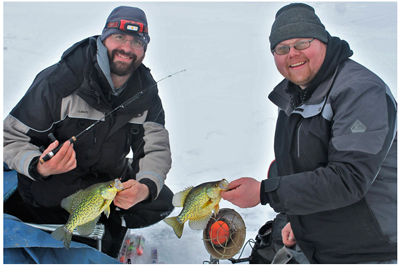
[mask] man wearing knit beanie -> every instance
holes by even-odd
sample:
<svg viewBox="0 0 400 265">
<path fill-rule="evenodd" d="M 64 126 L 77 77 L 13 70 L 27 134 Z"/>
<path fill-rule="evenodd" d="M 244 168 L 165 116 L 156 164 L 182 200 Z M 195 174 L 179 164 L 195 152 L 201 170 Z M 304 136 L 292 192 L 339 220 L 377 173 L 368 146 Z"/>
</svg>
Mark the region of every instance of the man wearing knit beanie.
<svg viewBox="0 0 400 265">
<path fill-rule="evenodd" d="M 100 57 L 100 62 L 109 60 L 112 82 L 112 87 L 120 88 L 123 85 L 131 73 L 138 68 L 143 61 L 148 44 L 150 40 L 146 15 L 141 9 L 134 7 L 121 6 L 114 9 L 108 17 L 104 28 L 98 42 L 98 46 L 102 47 L 101 41 L 107 49 L 108 58 L 101 58 Z M 101 57 L 105 53 L 100 52 L 99 55 Z M 131 45 L 129 46 L 125 45 L 128 41 Z M 103 68 L 107 66 L 99 65 Z M 117 92 L 121 93 L 122 89 Z"/>
<path fill-rule="evenodd" d="M 282 7 L 277 13 L 269 37 L 271 50 L 278 70 L 285 79 L 270 92 L 269 98 L 279 109 L 274 142 L 275 160 L 272 164 L 267 178 L 261 182 L 252 178 L 243 178 L 230 182 L 229 191 L 221 194 L 223 198 L 241 207 L 253 207 L 258 204 L 269 204 L 278 214 L 272 228 L 281 231 L 281 238 L 272 238 L 270 246 L 256 245 L 252 254 L 253 261 L 284 263 L 382 263 L 397 263 L 397 116 L 397 104 L 387 85 L 374 72 L 348 58 L 353 54 L 347 42 L 329 34 L 311 6 L 299 2 Z M 275 256 L 268 255 L 281 247 Z M 267 230 L 263 226 L 259 232 Z"/>
<path fill-rule="evenodd" d="M 121 6 L 114 9 L 111 13 L 108 18 L 105 26 L 102 32 L 101 41 L 103 41 L 112 34 L 127 34 L 140 39 L 144 43 L 147 45 L 150 42 L 150 38 L 148 32 L 148 28 L 147 19 L 145 13 L 140 9 L 135 7 Z M 131 22 L 119 23 L 122 20 L 126 20 Z"/>
<path fill-rule="evenodd" d="M 161 100 L 158 94 L 157 84 L 143 62 L 150 39 L 147 19 L 143 10 L 135 7 L 121 6 L 114 9 L 108 17 L 101 35 L 92 36 L 78 42 L 64 52 L 59 62 L 49 67 L 38 75 L 27 93 L 4 121 L 4 161 L 18 172 L 18 188 L 24 205 L 36 223 L 64 224 L 68 221 L 69 213 L 60 206 L 63 199 L 94 184 L 120 179 L 124 187 L 123 191 L 118 192 L 110 207 L 109 219 L 103 214 L 99 221 L 105 225 L 105 232 L 102 242 L 102 252 L 116 258 L 127 229 L 145 227 L 161 221 L 174 209 L 172 202 L 173 193 L 165 184 L 166 176 L 171 166 L 171 156 L 168 131 L 165 127 L 165 116 Z M 73 143 L 68 140 L 86 130 L 86 134 Z M 79 237 L 73 237 L 74 241 L 83 241 L 88 244 L 96 245 Z M 65 239 L 64 244 L 67 248 L 75 243 Z M 42 158 L 49 153 L 55 154 L 46 161 Z M 50 132 L 57 137 L 57 141 L 48 137 Z M 90 126 L 96 121 L 102 121 L 95 127 Z M 52 151 L 63 142 L 58 152 Z M 131 150 L 134 157 L 127 157 Z"/>
<path fill-rule="evenodd" d="M 328 34 L 320 20 L 316 15 L 314 10 L 311 6 L 299 3 L 288 5 L 282 8 L 277 12 L 275 20 L 272 27 L 270 36 L 271 50 L 275 48 L 276 45 L 285 40 L 297 38 L 315 38 L 327 44 Z"/>
</svg>

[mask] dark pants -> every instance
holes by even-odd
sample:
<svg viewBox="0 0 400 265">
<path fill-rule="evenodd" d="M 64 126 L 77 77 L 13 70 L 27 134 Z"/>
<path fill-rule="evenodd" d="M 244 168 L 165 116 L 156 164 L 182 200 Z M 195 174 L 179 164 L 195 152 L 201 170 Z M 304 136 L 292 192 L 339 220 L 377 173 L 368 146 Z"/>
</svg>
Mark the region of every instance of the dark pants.
<svg viewBox="0 0 400 265">
<path fill-rule="evenodd" d="M 173 193 L 165 184 L 156 200 L 150 203 L 139 203 L 127 210 L 116 210 L 114 204 L 110 205 L 111 211 L 109 219 L 103 213 L 99 222 L 105 225 L 105 233 L 102 242 L 102 252 L 108 254 L 109 256 L 116 257 L 118 253 L 125 235 L 128 228 L 140 228 L 149 226 L 162 220 L 170 214 L 174 209 L 172 202 Z M 25 203 L 23 203 L 27 208 L 34 221 L 39 224 L 64 224 L 68 221 L 69 213 L 65 210 L 59 207 L 55 208 L 51 208 L 35 207 Z M 73 240 L 85 243 L 94 247 L 97 246 L 93 240 L 73 236 Z M 32 220 L 24 220 L 23 216 L 14 215 L 17 217 L 26 222 L 32 222 Z M 123 217 L 127 227 L 121 227 L 122 221 L 121 217 Z"/>
</svg>

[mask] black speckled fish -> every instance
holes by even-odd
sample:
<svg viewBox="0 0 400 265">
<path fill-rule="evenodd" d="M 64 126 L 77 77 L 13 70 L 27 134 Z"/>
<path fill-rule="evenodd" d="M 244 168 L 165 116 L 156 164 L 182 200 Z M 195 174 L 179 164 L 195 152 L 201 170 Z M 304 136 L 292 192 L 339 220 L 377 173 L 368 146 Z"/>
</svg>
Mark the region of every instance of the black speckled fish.
<svg viewBox="0 0 400 265">
<path fill-rule="evenodd" d="M 163 220 L 174 229 L 174 231 L 178 238 L 182 236 L 184 224 L 188 219 L 190 228 L 197 230 L 204 230 L 212 214 L 212 209 L 216 215 L 219 210 L 219 203 L 221 199 L 220 193 L 223 189 L 225 192 L 228 188 L 229 182 L 224 179 L 220 181 L 203 183 L 195 187 L 190 187 L 174 195 L 172 203 L 175 207 L 184 207 L 178 216 L 166 218 Z"/>
<path fill-rule="evenodd" d="M 110 212 L 110 205 L 117 193 L 118 192 L 124 189 L 123 185 L 120 180 L 116 179 L 111 181 L 95 184 L 83 190 L 77 192 L 62 200 L 60 205 L 70 213 L 68 221 L 65 225 L 60 227 L 50 234 L 56 240 L 62 240 L 66 249 L 69 249 L 72 237 L 73 230 L 76 228 L 81 235 L 90 235 L 94 230 L 96 224 L 102 212 L 104 212 L 108 219 Z"/>
</svg>

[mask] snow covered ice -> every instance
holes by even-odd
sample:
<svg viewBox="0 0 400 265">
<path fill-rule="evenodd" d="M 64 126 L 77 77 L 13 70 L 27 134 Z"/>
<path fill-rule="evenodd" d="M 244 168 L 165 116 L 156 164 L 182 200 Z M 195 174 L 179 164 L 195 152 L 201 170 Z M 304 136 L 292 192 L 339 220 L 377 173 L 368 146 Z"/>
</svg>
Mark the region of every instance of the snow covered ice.
<svg viewBox="0 0 400 265">
<path fill-rule="evenodd" d="M 269 165 L 274 158 L 273 141 L 277 109 L 267 98 L 273 87 L 281 81 L 282 77 L 276 69 L 269 47 L 268 38 L 276 11 L 289 2 L 68 2 L 4 2 L 3 7 L 4 18 L 3 45 L 4 70 L 3 119 L 24 94 L 35 77 L 41 70 L 57 62 L 64 51 L 77 41 L 92 35 L 100 34 L 110 11 L 120 5 L 132 5 L 143 9 L 147 16 L 151 39 L 144 62 L 151 70 L 156 81 L 186 68 L 186 71 L 163 81 L 158 84 L 166 115 L 166 126 L 170 133 L 173 164 L 166 183 L 175 193 L 189 186 L 224 178 L 231 181 L 240 177 L 253 177 L 259 180 L 265 179 Z M 332 36 L 337 36 L 349 42 L 354 54 L 351 58 L 378 74 L 390 87 L 393 94 L 397 95 L 397 2 L 305 2 L 315 8 L 316 12 Z M 201 263 L 210 258 L 203 244 L 201 231 L 194 231 L 187 227 L 181 239 L 177 239 L 171 227 L 162 222 L 135 232 L 143 235 L 148 243 L 158 247 L 159 261 L 167 263 Z M 246 240 L 255 237 L 260 226 L 276 215 L 269 206 L 259 206 L 249 209 L 240 209 L 223 200 L 220 208 L 232 208 L 242 215 L 247 227 Z M 176 208 L 170 216 L 177 216 L 182 208 Z M 248 256 L 251 250 L 248 246 L 242 256 Z"/>
</svg>

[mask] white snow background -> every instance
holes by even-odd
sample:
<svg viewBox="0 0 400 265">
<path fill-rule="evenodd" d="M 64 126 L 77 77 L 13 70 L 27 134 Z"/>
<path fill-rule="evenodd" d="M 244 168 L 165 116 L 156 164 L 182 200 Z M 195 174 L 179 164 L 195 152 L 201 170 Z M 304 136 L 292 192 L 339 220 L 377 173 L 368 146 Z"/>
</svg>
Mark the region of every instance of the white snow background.
<svg viewBox="0 0 400 265">
<path fill-rule="evenodd" d="M 144 10 L 147 16 L 151 40 L 143 63 L 151 69 L 155 80 L 159 80 L 173 73 L 186 69 L 186 71 L 160 82 L 158 86 L 166 114 L 166 126 L 170 133 L 173 166 L 165 183 L 176 193 L 189 186 L 225 178 L 229 181 L 242 177 L 252 177 L 262 181 L 266 176 L 270 162 L 274 159 L 273 141 L 277 109 L 267 98 L 270 91 L 283 79 L 275 67 L 268 39 L 276 12 L 289 2 L 73 2 L 3 2 L 3 44 L 4 72 L 3 119 L 24 94 L 37 74 L 43 69 L 57 62 L 64 51 L 76 42 L 89 36 L 100 34 L 110 12 L 116 7 L 122 5 L 136 6 Z M 351 58 L 377 73 L 389 86 L 395 96 L 397 92 L 397 2 L 305 2 L 313 6 L 330 34 L 348 41 L 355 54 Z M 202 231 L 191 230 L 186 223 L 181 240 L 177 238 L 169 226 L 162 222 L 135 232 L 144 235 L 148 243 L 158 248 L 159 260 L 166 263 L 201 263 L 210 258 L 202 242 Z M 269 206 L 259 206 L 244 210 L 222 200 L 219 207 L 235 209 L 244 219 L 247 229 L 246 241 L 255 236 L 260 226 L 276 215 Z M 179 215 L 181 208 L 176 208 L 171 216 Z M 242 256 L 248 256 L 251 249 L 247 247 Z"/>
</svg>

